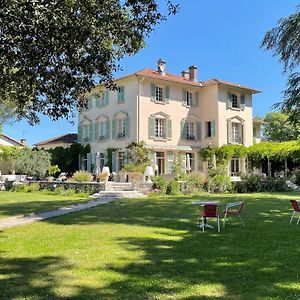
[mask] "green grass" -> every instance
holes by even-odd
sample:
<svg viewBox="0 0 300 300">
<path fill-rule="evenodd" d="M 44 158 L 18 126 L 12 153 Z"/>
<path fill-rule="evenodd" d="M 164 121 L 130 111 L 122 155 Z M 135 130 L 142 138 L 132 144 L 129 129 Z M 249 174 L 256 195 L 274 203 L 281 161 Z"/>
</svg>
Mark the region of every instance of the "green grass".
<svg viewBox="0 0 300 300">
<path fill-rule="evenodd" d="M 50 210 L 65 206 L 66 206 L 86 201 L 91 199 L 81 198 L 77 195 L 73 196 L 49 195 L 44 192 L 0 192 L 0 219 L 7 218 L 18 215 L 27 214 L 35 212 Z"/>
<path fill-rule="evenodd" d="M 186 299 L 190 300 L 201 299 L 300 299 L 299 247 L 300 225 L 289 224 L 291 210 L 289 200 L 294 198 L 293 193 L 280 194 L 224 195 L 201 196 L 193 198 L 184 198 L 180 197 L 139 199 L 117 201 L 88 210 L 38 223 L 10 229 L 0 232 L 0 299 Z M 244 214 L 246 229 L 242 228 L 237 219 L 230 218 L 226 227 L 219 233 L 214 229 L 202 233 L 196 227 L 198 208 L 190 203 L 195 199 L 213 199 L 225 203 L 244 199 L 246 203 Z"/>
</svg>

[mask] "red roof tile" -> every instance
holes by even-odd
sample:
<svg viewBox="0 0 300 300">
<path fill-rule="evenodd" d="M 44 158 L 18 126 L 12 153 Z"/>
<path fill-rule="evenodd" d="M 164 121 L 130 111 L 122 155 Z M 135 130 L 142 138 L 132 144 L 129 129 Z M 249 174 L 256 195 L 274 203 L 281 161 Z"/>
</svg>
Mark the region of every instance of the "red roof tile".
<svg viewBox="0 0 300 300">
<path fill-rule="evenodd" d="M 35 144 L 33 145 L 37 146 L 54 143 L 76 143 L 77 141 L 77 133 L 70 133 L 68 134 L 62 135 L 60 136 L 45 140 Z"/>
<path fill-rule="evenodd" d="M 17 145 L 21 146 L 25 147 L 25 145 L 18 141 L 2 133 L 0 133 L 0 137 L 1 136 L 13 142 L 14 143 L 19 144 Z"/>
</svg>

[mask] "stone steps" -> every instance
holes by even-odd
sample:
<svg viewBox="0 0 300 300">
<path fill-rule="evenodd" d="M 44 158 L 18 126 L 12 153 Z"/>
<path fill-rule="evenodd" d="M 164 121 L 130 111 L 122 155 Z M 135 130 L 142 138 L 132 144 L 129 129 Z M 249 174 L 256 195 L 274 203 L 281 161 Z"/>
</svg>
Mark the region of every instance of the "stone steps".
<svg viewBox="0 0 300 300">
<path fill-rule="evenodd" d="M 116 191 L 113 190 L 109 191 L 102 191 L 98 193 L 96 193 L 90 196 L 91 198 L 96 199 L 110 199 L 129 198 L 138 198 L 145 197 L 145 195 L 136 191 Z"/>
<path fill-rule="evenodd" d="M 111 182 L 107 182 L 105 185 L 105 191 L 133 191 L 133 187 L 132 183 L 127 183 Z"/>
</svg>

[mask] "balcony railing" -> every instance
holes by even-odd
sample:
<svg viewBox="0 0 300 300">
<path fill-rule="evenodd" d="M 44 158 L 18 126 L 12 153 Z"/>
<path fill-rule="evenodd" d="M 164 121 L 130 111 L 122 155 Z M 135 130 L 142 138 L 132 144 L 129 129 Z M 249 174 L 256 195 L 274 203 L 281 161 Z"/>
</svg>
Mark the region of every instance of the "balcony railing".
<svg viewBox="0 0 300 300">
<path fill-rule="evenodd" d="M 104 140 L 105 138 L 105 136 L 104 135 L 100 135 L 99 138 L 99 140 Z"/>
<path fill-rule="evenodd" d="M 117 136 L 119 138 L 124 138 L 125 137 L 125 133 L 123 132 L 119 132 Z"/>
<path fill-rule="evenodd" d="M 83 140 L 83 142 L 89 142 L 89 137 L 84 137 Z"/>
</svg>

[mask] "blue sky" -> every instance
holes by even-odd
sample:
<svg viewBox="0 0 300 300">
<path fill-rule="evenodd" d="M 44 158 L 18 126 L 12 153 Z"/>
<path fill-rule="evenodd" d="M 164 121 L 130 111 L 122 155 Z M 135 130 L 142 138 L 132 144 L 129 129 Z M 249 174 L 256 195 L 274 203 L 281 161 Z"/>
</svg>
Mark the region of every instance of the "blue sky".
<svg viewBox="0 0 300 300">
<path fill-rule="evenodd" d="M 218 0 L 214 1 L 208 0 L 176 0 L 180 5 L 180 12 L 175 16 L 171 16 L 167 21 L 160 24 L 146 41 L 147 47 L 134 56 L 124 59 L 121 63 L 123 71 L 118 72 L 116 76 L 124 75 L 146 67 L 155 69 L 157 60 L 161 57 L 167 61 L 167 72 L 178 74 L 189 66 L 195 63 L 198 67 L 199 80 L 204 80 L 212 78 L 218 78 L 260 89 L 263 93 L 254 96 L 253 104 L 254 108 L 254 116 L 264 116 L 271 108 L 272 104 L 280 100 L 282 91 L 284 90 L 286 77 L 282 73 L 282 68 L 276 57 L 272 57 L 271 52 L 263 51 L 259 46 L 265 32 L 275 26 L 279 19 L 294 12 L 300 1 L 286 0 Z M 77 130 L 77 119 L 74 120 L 74 125 L 65 120 L 54 122 L 43 116 L 40 124 L 33 127 L 22 121 L 4 126 L 4 133 L 16 139 L 26 138 L 30 146 L 39 141 Z"/>
</svg>

